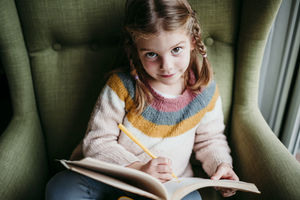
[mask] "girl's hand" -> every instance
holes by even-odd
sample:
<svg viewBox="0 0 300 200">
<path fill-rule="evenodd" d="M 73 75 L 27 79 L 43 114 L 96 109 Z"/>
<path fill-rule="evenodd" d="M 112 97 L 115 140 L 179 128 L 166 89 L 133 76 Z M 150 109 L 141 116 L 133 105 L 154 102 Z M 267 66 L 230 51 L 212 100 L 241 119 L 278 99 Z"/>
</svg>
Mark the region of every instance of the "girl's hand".
<svg viewBox="0 0 300 200">
<path fill-rule="evenodd" d="M 238 177 L 233 170 L 230 164 L 226 163 L 221 163 L 218 167 L 215 173 L 211 178 L 211 179 L 215 180 L 224 179 L 236 180 L 237 182 L 239 179 Z M 223 197 L 228 197 L 234 195 L 236 192 L 237 191 L 233 189 L 219 188 L 215 188 L 220 191 Z"/>
<path fill-rule="evenodd" d="M 162 183 L 166 182 L 172 179 L 173 177 L 172 175 L 171 160 L 167 158 L 163 157 L 159 157 L 155 159 L 152 159 L 145 164 L 140 162 L 135 162 L 127 166 L 128 167 L 136 169 L 142 171 L 151 175 L 154 177 L 158 178 Z"/>
</svg>

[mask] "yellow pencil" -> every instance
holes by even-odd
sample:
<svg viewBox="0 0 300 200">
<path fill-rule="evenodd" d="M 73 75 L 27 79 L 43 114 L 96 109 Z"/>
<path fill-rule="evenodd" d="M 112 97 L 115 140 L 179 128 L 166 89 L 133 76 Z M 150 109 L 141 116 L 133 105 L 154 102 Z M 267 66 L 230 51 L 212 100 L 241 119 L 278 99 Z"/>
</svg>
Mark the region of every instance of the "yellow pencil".
<svg viewBox="0 0 300 200">
<path fill-rule="evenodd" d="M 132 133 L 130 133 L 128 129 L 121 124 L 119 124 L 118 127 L 131 139 L 145 151 L 151 158 L 155 159 L 158 157 L 153 154 L 142 144 L 141 143 Z M 172 176 L 177 179 L 177 177 L 172 171 Z"/>
</svg>

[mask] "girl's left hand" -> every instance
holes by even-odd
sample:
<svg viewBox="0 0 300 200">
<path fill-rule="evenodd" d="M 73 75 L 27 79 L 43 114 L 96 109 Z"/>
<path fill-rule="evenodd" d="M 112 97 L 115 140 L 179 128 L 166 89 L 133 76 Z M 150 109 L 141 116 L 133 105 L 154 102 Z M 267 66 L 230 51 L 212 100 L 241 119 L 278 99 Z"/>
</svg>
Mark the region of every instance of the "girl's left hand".
<svg viewBox="0 0 300 200">
<path fill-rule="evenodd" d="M 230 164 L 226 163 L 221 163 L 217 168 L 217 169 L 215 173 L 211 178 L 212 180 L 227 179 L 239 181 L 239 179 L 238 177 L 233 170 Z M 221 188 L 215 188 L 220 191 L 223 197 L 228 197 L 233 196 L 236 192 L 237 191 L 233 189 Z"/>
</svg>

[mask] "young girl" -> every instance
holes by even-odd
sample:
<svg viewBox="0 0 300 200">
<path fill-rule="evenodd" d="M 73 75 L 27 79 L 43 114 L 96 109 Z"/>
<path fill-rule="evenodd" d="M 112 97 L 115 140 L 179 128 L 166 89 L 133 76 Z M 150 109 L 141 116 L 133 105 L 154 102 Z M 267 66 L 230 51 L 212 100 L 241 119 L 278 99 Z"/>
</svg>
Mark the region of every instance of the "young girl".
<svg viewBox="0 0 300 200">
<path fill-rule="evenodd" d="M 209 66 L 205 47 L 201 39 L 201 30 L 194 11 L 186 0 L 131 0 L 126 3 L 125 32 L 125 47 L 130 65 L 122 72 L 114 73 L 108 80 L 99 97 L 90 120 L 86 134 L 82 143 L 74 152 L 72 158 L 76 157 L 76 152 L 82 152 L 83 156 L 93 158 L 143 171 L 164 182 L 171 180 L 173 171 L 178 177 L 187 176 L 194 176 L 189 161 L 193 150 L 195 152 L 195 156 L 202 164 L 204 171 L 213 179 L 228 179 L 239 180 L 232 168 L 230 152 L 225 136 L 221 100 L 216 84 L 212 79 L 212 70 Z M 47 187 L 46 195 L 47 199 L 81 199 L 85 198 L 98 199 L 115 199 L 119 196 L 126 195 L 131 195 L 117 189 L 70 171 L 63 171 L 52 178 Z M 158 158 L 152 159 L 117 127 L 120 122 L 126 127 Z M 188 195 L 183 199 L 201 199 L 200 194 L 196 191 Z M 219 191 L 226 197 L 233 195 L 236 191 L 228 189 Z M 141 199 L 141 197 L 132 197 L 136 199 Z M 116 196 L 108 196 L 112 194 Z"/>
</svg>

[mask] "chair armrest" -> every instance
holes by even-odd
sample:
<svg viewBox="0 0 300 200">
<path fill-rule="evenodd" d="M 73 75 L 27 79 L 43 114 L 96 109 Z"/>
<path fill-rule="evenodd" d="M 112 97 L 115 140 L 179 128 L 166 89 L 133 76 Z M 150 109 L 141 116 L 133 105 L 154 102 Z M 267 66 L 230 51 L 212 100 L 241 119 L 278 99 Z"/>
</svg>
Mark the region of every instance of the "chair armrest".
<svg viewBox="0 0 300 200">
<path fill-rule="evenodd" d="M 33 113 L 25 116 L 14 117 L 7 128 L 2 134 L 0 138 L 0 186 L 0 195 L 2 199 L 12 200 L 19 199 L 44 199 L 44 192 L 45 184 L 47 180 L 48 170 L 46 157 L 45 144 L 37 114 Z"/>
<path fill-rule="evenodd" d="M 296 160 L 289 152 L 286 148 L 278 139 L 266 123 L 258 108 L 252 108 L 240 105 L 235 105 L 233 115 L 231 139 L 231 145 L 233 149 L 236 163 L 238 163 L 237 170 L 239 176 L 243 180 L 255 183 L 262 193 L 258 198 L 261 199 L 299 199 L 300 195 L 300 164 Z M 252 195 L 243 193 L 243 199 L 249 199 Z"/>
</svg>

